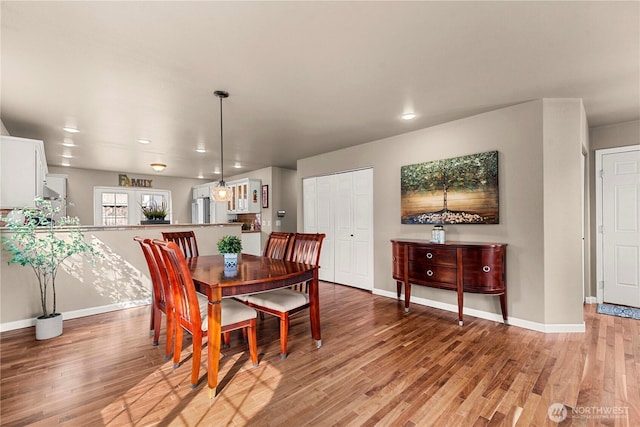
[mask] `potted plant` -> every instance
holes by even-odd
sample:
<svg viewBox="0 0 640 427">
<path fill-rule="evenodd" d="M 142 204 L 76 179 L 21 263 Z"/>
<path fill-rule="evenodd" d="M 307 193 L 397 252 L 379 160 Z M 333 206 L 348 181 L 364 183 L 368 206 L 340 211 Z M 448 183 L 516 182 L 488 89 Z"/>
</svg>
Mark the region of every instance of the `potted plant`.
<svg viewBox="0 0 640 427">
<path fill-rule="evenodd" d="M 232 235 L 225 235 L 218 241 L 217 246 L 218 250 L 224 257 L 225 269 L 232 269 L 237 267 L 237 258 L 238 254 L 242 251 L 242 244 L 240 238 L 236 236 Z"/>
<path fill-rule="evenodd" d="M 10 231 L 2 240 L 2 245 L 10 255 L 9 264 L 19 264 L 32 269 L 37 277 L 40 294 L 41 315 L 36 318 L 36 339 L 48 339 L 62 334 L 62 314 L 57 312 L 56 287 L 56 276 L 61 265 L 69 258 L 77 254 L 85 255 L 91 259 L 97 254 L 95 248 L 84 240 L 83 233 L 79 227 L 79 219 L 75 217 L 63 217 L 53 220 L 60 209 L 53 207 L 50 201 L 35 198 L 35 207 L 12 211 L 7 217 L 1 218 L 6 222 L 6 226 Z"/>
<path fill-rule="evenodd" d="M 166 201 L 159 204 L 154 200 L 153 200 L 144 205 L 140 203 L 141 210 L 146 219 L 140 222 L 144 225 L 149 224 L 168 224 L 170 221 L 165 220 L 167 213 L 168 215 Z"/>
</svg>

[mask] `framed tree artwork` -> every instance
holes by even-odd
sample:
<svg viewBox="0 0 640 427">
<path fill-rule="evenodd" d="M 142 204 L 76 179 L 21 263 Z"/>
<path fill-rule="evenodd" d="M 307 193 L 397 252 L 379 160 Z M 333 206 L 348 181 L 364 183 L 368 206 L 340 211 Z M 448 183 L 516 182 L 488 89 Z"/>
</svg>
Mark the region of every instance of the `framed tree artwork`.
<svg viewBox="0 0 640 427">
<path fill-rule="evenodd" d="M 476 154 L 403 166 L 401 170 L 401 223 L 406 224 L 499 224 L 498 151 L 491 151 Z"/>
</svg>

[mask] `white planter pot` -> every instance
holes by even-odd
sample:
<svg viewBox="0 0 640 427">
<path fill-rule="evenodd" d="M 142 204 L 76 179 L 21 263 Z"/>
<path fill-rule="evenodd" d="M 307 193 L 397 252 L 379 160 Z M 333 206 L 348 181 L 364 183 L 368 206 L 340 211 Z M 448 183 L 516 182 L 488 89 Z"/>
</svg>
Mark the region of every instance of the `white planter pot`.
<svg viewBox="0 0 640 427">
<path fill-rule="evenodd" d="M 55 316 L 46 318 L 36 318 L 36 340 L 44 340 L 56 337 L 62 334 L 63 330 L 63 318 L 62 314 L 57 313 Z"/>
<path fill-rule="evenodd" d="M 225 253 L 224 255 L 223 253 L 224 259 L 224 267 L 226 270 L 235 269 L 237 268 L 237 262 L 238 254 L 234 253 Z"/>
</svg>

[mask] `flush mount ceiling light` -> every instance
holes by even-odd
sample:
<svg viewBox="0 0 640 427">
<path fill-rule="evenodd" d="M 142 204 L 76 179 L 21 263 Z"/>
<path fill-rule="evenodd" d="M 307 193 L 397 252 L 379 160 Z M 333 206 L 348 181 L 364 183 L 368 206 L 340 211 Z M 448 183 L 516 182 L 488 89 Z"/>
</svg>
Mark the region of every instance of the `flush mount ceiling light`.
<svg viewBox="0 0 640 427">
<path fill-rule="evenodd" d="M 154 171 L 159 172 L 163 171 L 166 167 L 166 164 L 160 163 L 152 163 L 150 165 Z"/>
<path fill-rule="evenodd" d="M 67 127 L 69 126 L 65 127 L 64 126 L 63 130 L 69 133 L 78 133 L 79 131 L 78 129 L 71 127 Z"/>
<path fill-rule="evenodd" d="M 220 180 L 216 186 L 212 190 L 212 195 L 215 201 L 229 201 L 231 198 L 231 188 L 225 183 L 223 175 L 223 125 L 222 104 L 222 100 L 228 97 L 229 93 L 225 91 L 218 90 L 213 93 L 220 99 L 220 151 L 221 155 L 220 162 Z"/>
<path fill-rule="evenodd" d="M 404 120 L 410 120 L 415 118 L 416 116 L 416 114 L 412 113 L 406 113 L 401 116 L 401 118 Z"/>
</svg>

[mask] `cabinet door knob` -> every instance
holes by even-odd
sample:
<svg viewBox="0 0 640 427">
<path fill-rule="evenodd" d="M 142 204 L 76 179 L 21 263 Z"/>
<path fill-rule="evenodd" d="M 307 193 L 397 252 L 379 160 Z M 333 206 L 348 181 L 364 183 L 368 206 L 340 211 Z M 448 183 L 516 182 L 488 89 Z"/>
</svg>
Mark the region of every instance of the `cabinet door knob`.
<svg viewBox="0 0 640 427">
<path fill-rule="evenodd" d="M 426 256 L 426 258 L 431 259 L 433 258 L 433 254 L 431 253 L 427 253 Z"/>
<path fill-rule="evenodd" d="M 426 272 L 427 276 L 431 277 L 434 274 L 432 270 L 427 270 Z"/>
<path fill-rule="evenodd" d="M 490 272 L 491 271 L 491 267 L 486 265 L 482 267 L 482 271 L 486 273 Z"/>
</svg>

